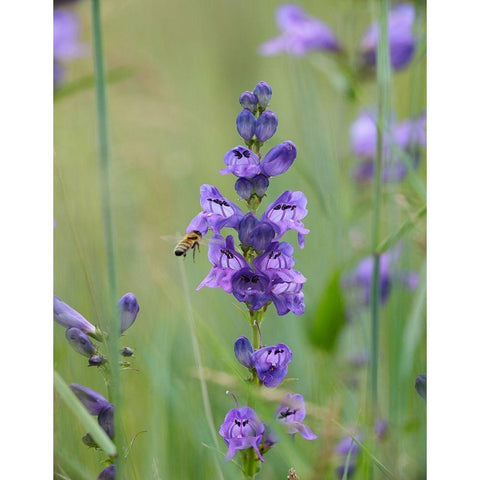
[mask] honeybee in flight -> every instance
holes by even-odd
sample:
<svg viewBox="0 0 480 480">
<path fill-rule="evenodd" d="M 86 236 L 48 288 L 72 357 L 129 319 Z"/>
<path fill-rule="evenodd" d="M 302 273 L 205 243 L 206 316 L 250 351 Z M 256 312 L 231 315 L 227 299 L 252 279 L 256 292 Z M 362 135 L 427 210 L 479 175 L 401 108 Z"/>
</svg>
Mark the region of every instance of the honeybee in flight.
<svg viewBox="0 0 480 480">
<path fill-rule="evenodd" d="M 203 238 L 200 232 L 195 230 L 195 231 L 186 234 L 182 240 L 175 246 L 174 251 L 175 256 L 182 256 L 186 257 L 187 253 L 190 249 L 193 249 L 193 260 L 195 260 L 195 251 L 200 249 L 199 241 Z"/>
</svg>

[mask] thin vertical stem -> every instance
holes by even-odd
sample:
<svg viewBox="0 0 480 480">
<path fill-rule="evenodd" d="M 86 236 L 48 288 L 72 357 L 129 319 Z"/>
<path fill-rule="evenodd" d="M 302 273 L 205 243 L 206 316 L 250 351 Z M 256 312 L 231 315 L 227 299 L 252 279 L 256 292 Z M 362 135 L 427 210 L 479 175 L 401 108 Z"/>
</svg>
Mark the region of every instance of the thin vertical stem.
<svg viewBox="0 0 480 480">
<path fill-rule="evenodd" d="M 123 434 L 120 420 L 121 416 L 121 400 L 119 354 L 120 323 L 117 311 L 118 290 L 116 264 L 116 255 L 111 186 L 111 159 L 106 85 L 103 50 L 101 16 L 100 11 L 100 0 L 92 0 L 92 20 L 96 102 L 98 137 L 98 155 L 99 177 L 101 196 L 101 205 L 106 255 L 106 264 L 108 276 L 108 302 L 107 317 L 108 333 L 107 346 L 109 358 L 109 397 L 115 408 L 115 442 L 117 446 L 118 456 L 116 460 L 116 478 L 123 479 L 124 462 L 123 447 Z"/>
<path fill-rule="evenodd" d="M 377 56 L 378 113 L 378 129 L 376 147 L 373 209 L 372 230 L 372 252 L 374 261 L 371 294 L 371 375 L 370 404 L 371 420 L 373 425 L 375 413 L 378 407 L 378 366 L 379 343 L 380 281 L 379 275 L 380 255 L 376 249 L 380 239 L 381 207 L 382 179 L 382 166 L 384 162 L 385 148 L 384 149 L 386 128 L 389 115 L 389 99 L 390 67 L 388 32 L 388 22 L 389 0 L 380 0 L 380 38 L 378 43 Z"/>
</svg>

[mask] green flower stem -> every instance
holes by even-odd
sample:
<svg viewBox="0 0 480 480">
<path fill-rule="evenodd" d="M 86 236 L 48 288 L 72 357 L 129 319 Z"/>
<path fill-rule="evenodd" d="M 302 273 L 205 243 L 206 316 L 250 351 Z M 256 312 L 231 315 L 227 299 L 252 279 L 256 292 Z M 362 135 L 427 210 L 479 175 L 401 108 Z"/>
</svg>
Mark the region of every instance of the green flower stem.
<svg viewBox="0 0 480 480">
<path fill-rule="evenodd" d="M 246 480 L 254 480 L 256 476 L 257 470 L 257 462 L 258 460 L 255 452 L 253 448 L 246 449 L 246 452 L 244 458 L 244 474 Z"/>
<path fill-rule="evenodd" d="M 95 84 L 97 115 L 99 180 L 101 192 L 101 203 L 109 289 L 107 317 L 107 327 L 108 337 L 106 343 L 110 363 L 108 384 L 109 400 L 115 405 L 115 428 L 116 436 L 115 441 L 119 454 L 116 460 L 116 479 L 124 479 L 123 454 L 123 439 L 121 421 L 121 400 L 119 354 L 120 323 L 117 310 L 118 292 L 116 264 L 116 255 L 111 186 L 111 159 L 106 84 L 102 38 L 102 31 L 100 7 L 100 0 L 92 0 L 92 22 L 95 77 Z"/>
</svg>

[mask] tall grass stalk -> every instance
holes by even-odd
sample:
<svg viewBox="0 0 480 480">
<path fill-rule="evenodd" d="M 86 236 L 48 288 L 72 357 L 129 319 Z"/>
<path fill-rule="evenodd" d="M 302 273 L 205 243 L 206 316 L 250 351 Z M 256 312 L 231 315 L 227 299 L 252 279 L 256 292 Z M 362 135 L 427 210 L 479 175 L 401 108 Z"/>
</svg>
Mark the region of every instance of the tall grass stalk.
<svg viewBox="0 0 480 480">
<path fill-rule="evenodd" d="M 121 421 L 121 399 L 119 353 L 120 324 L 117 310 L 118 290 L 116 264 L 116 254 L 113 215 L 111 187 L 111 159 L 106 84 L 103 49 L 100 4 L 100 0 L 92 0 L 92 20 L 96 102 L 98 138 L 98 155 L 99 177 L 101 196 L 101 205 L 104 233 L 108 279 L 108 302 L 107 313 L 108 337 L 106 343 L 109 361 L 109 375 L 108 382 L 109 400 L 115 405 L 115 440 L 118 454 L 115 461 L 116 467 L 116 478 L 123 479 L 124 464 L 124 445 Z"/>
<path fill-rule="evenodd" d="M 371 423 L 372 429 L 378 407 L 378 393 L 379 337 L 380 326 L 379 322 L 380 306 L 380 283 L 379 272 L 380 254 L 377 249 L 380 240 L 381 230 L 381 206 L 382 184 L 382 167 L 385 152 L 384 145 L 385 134 L 390 113 L 390 66 L 388 32 L 388 22 L 389 0 L 379 0 L 380 6 L 380 37 L 377 52 L 377 79 L 378 113 L 377 121 L 378 129 L 376 147 L 372 228 L 372 242 L 371 247 L 374 260 L 373 277 L 371 288 L 371 370 L 369 408 L 371 415 Z M 371 470 L 371 478 L 373 478 L 373 470 Z"/>
</svg>

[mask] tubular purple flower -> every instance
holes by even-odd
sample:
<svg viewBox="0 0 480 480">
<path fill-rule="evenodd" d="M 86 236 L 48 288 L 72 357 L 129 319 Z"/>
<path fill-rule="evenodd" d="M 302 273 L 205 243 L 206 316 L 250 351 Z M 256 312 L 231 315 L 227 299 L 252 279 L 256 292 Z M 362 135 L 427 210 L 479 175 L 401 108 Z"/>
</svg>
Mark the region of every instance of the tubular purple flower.
<svg viewBox="0 0 480 480">
<path fill-rule="evenodd" d="M 295 145 L 290 141 L 286 141 L 272 148 L 265 156 L 260 165 L 261 170 L 267 177 L 276 176 L 285 173 L 293 163 L 297 154 Z"/>
<path fill-rule="evenodd" d="M 253 137 L 256 132 L 257 119 L 249 109 L 245 108 L 240 113 L 237 117 L 236 122 L 238 134 L 245 140 L 248 141 Z"/>
<path fill-rule="evenodd" d="M 253 192 L 253 186 L 252 182 L 248 179 L 240 177 L 241 178 L 238 178 L 235 184 L 235 190 L 238 195 L 242 198 L 246 200 L 248 200 L 251 196 Z"/>
<path fill-rule="evenodd" d="M 390 54 L 390 62 L 393 69 L 399 70 L 407 66 L 413 58 L 416 48 L 416 41 L 413 30 L 415 19 L 415 7 L 411 4 L 406 3 L 395 6 L 389 13 L 388 20 L 388 30 Z M 380 30 L 379 23 L 375 22 L 366 32 L 360 44 L 360 52 L 365 66 L 372 67 L 376 65 L 377 51 L 377 46 L 380 35 Z"/>
<path fill-rule="evenodd" d="M 266 42 L 259 47 L 259 53 L 266 56 L 277 55 L 283 52 L 289 55 L 296 56 L 303 56 L 311 51 L 324 50 L 336 52 L 342 49 L 332 29 L 325 23 L 318 19 L 307 14 L 300 6 L 292 4 L 286 4 L 278 7 L 276 11 L 276 19 L 278 27 L 281 31 L 281 35 Z"/>
<path fill-rule="evenodd" d="M 358 157 L 363 158 L 374 159 L 376 152 L 376 146 L 377 130 L 375 116 L 373 113 L 365 110 L 361 112 L 352 124 L 350 128 L 350 147 L 352 152 Z"/>
<path fill-rule="evenodd" d="M 115 466 L 113 465 L 111 465 L 107 467 L 98 475 L 97 480 L 115 480 Z"/>
<path fill-rule="evenodd" d="M 253 368 L 254 364 L 253 357 L 254 350 L 252 345 L 247 337 L 243 336 L 236 339 L 234 346 L 234 352 L 237 359 L 242 365 L 249 369 Z"/>
<path fill-rule="evenodd" d="M 239 269 L 232 277 L 232 292 L 236 299 L 247 304 L 251 310 L 258 310 L 270 301 L 270 278 L 260 272 L 256 273 L 252 271 L 250 267 Z"/>
<path fill-rule="evenodd" d="M 243 217 L 243 213 L 240 208 L 221 195 L 221 194 L 217 187 L 205 184 L 200 187 L 200 202 L 202 207 L 206 213 L 205 217 L 208 224 L 214 233 L 220 233 L 221 229 L 226 227 L 237 228 L 240 221 Z"/>
<path fill-rule="evenodd" d="M 269 181 L 267 177 L 262 174 L 258 174 L 260 175 L 257 175 L 251 179 L 251 183 L 253 187 L 253 190 L 256 195 L 261 198 L 265 195 L 269 185 Z"/>
<path fill-rule="evenodd" d="M 77 328 L 87 334 L 95 334 L 96 328 L 87 320 L 79 313 L 67 304 L 58 298 L 59 297 L 54 296 L 54 320 L 61 325 L 67 329 L 72 328 Z"/>
<path fill-rule="evenodd" d="M 226 167 L 219 172 L 223 175 L 231 173 L 238 177 L 242 177 L 250 179 L 254 177 L 260 173 L 259 158 L 256 154 L 247 148 L 240 146 L 238 146 L 233 149 L 228 151 L 225 155 L 224 160 Z"/>
<path fill-rule="evenodd" d="M 195 216 L 189 224 L 186 229 L 186 233 L 190 233 L 195 231 L 200 232 L 202 236 L 205 236 L 208 232 L 207 212 L 201 212 Z"/>
<path fill-rule="evenodd" d="M 91 415 L 98 416 L 102 410 L 109 406 L 110 404 L 104 397 L 95 391 L 87 387 L 75 383 L 70 385 L 70 388 L 81 402 L 87 410 Z"/>
<path fill-rule="evenodd" d="M 313 440 L 318 437 L 312 432 L 310 428 L 302 423 L 306 415 L 305 405 L 302 394 L 293 394 L 287 393 L 284 397 L 279 407 L 276 412 L 276 417 L 277 421 L 286 425 L 288 429 L 287 432 L 291 434 L 299 433 L 304 438 L 308 440 Z"/>
<path fill-rule="evenodd" d="M 78 353 L 84 356 L 89 357 L 95 353 L 96 349 L 89 336 L 77 328 L 71 328 L 67 329 L 65 335 L 68 342 L 73 349 Z"/>
<path fill-rule="evenodd" d="M 260 142 L 264 142 L 270 139 L 275 133 L 277 129 L 278 123 L 278 119 L 275 113 L 271 110 L 267 110 L 261 114 L 256 122 L 255 135 Z"/>
<path fill-rule="evenodd" d="M 54 9 L 53 28 L 54 26 L 54 58 L 57 60 L 64 61 L 83 56 L 87 51 L 86 46 L 79 41 L 80 33 L 80 22 L 76 13 L 69 9 L 59 8 L 61 9 Z"/>
<path fill-rule="evenodd" d="M 408 172 L 406 165 L 399 161 L 395 161 L 395 162 L 383 165 L 382 174 L 382 180 L 384 183 L 401 182 L 405 177 Z M 364 183 L 370 182 L 373 180 L 374 176 L 375 167 L 373 159 L 368 159 L 355 166 L 352 172 L 352 176 L 357 182 Z"/>
<path fill-rule="evenodd" d="M 268 222 L 260 222 L 252 213 L 248 213 L 240 222 L 239 227 L 239 238 L 243 246 L 250 246 L 259 251 L 265 250 L 270 244 L 275 236 L 275 230 Z"/>
<path fill-rule="evenodd" d="M 286 231 L 293 229 L 298 232 L 298 240 L 300 248 L 304 248 L 304 235 L 310 232 L 305 228 L 301 220 L 307 215 L 308 211 L 306 208 L 307 200 L 303 192 L 299 191 L 293 192 L 289 190 L 282 194 L 272 203 L 268 206 L 261 219 L 263 221 L 269 221 L 277 232 L 277 239 L 280 239 Z"/>
<path fill-rule="evenodd" d="M 262 348 L 258 350 L 253 354 L 253 358 L 255 369 L 259 378 L 264 383 L 265 387 L 272 388 L 276 387 L 282 383 L 288 372 L 288 363 L 290 363 L 292 359 L 292 354 L 288 346 L 280 342 L 279 344 Z"/>
<path fill-rule="evenodd" d="M 258 105 L 263 109 L 267 107 L 271 99 L 272 95 L 272 90 L 269 84 L 265 82 L 261 81 L 256 86 L 253 92 L 258 101 Z"/>
<path fill-rule="evenodd" d="M 114 406 L 111 404 L 109 404 L 101 410 L 98 416 L 98 423 L 109 437 L 110 439 L 114 439 Z"/>
<path fill-rule="evenodd" d="M 208 257 L 213 266 L 209 273 L 196 289 L 198 290 L 206 286 L 213 288 L 219 287 L 228 293 L 232 293 L 232 278 L 234 274 L 244 268 L 248 267 L 246 260 L 238 253 L 235 250 L 233 236 L 228 236 L 225 240 L 220 234 L 215 234 L 210 238 L 209 245 Z"/>
<path fill-rule="evenodd" d="M 264 431 L 264 424 L 258 418 L 254 410 L 246 405 L 237 409 L 231 409 L 226 415 L 223 423 L 219 430 L 219 434 L 223 437 L 228 449 L 224 460 L 231 460 L 235 455 L 237 451 L 247 449 L 252 447 L 255 451 L 259 459 L 263 462 L 265 462 L 259 450 L 259 446 L 262 439 L 262 435 Z"/>
<path fill-rule="evenodd" d="M 245 109 L 249 109 L 253 114 L 256 110 L 258 101 L 256 96 L 251 92 L 250 91 L 246 91 L 241 94 L 239 98 L 239 102 L 241 106 Z"/>
<path fill-rule="evenodd" d="M 272 242 L 262 255 L 256 257 L 253 261 L 253 265 L 256 270 L 260 270 L 268 274 L 272 271 L 283 269 L 289 270 L 294 266 L 295 262 L 293 258 L 293 253 L 294 249 L 292 245 L 287 242 Z M 272 272 L 273 275 L 276 272 Z"/>
<path fill-rule="evenodd" d="M 132 293 L 127 293 L 121 297 L 118 303 L 119 312 L 121 324 L 121 333 L 125 332 L 130 326 L 134 323 L 140 308 L 137 301 L 136 296 Z"/>
<path fill-rule="evenodd" d="M 306 279 L 300 272 L 293 270 L 278 270 L 276 273 L 271 286 L 271 298 L 277 310 L 278 315 L 284 315 L 290 311 L 297 315 L 301 315 L 305 312 L 304 295 L 302 289 Z"/>
</svg>

